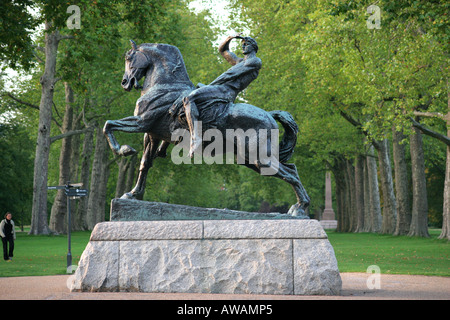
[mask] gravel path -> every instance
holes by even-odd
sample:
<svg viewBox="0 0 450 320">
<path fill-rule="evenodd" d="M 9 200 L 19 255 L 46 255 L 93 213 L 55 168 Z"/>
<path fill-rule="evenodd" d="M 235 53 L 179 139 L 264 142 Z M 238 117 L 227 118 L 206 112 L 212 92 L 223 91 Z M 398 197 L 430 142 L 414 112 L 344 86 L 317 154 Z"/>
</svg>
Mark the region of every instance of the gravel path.
<svg viewBox="0 0 450 320">
<path fill-rule="evenodd" d="M 113 293 L 104 293 L 70 292 L 66 285 L 69 275 L 50 276 L 28 277 L 0 278 L 0 300 L 124 300 L 310 300 L 398 300 L 402 299 L 423 300 L 450 300 L 450 277 L 439 277 L 408 275 L 381 275 L 378 289 L 368 289 L 367 282 L 370 275 L 365 273 L 341 273 L 343 288 L 340 296 L 304 296 L 282 295 L 205 294 L 165 293 L 127 293 L 123 292 Z"/>
</svg>

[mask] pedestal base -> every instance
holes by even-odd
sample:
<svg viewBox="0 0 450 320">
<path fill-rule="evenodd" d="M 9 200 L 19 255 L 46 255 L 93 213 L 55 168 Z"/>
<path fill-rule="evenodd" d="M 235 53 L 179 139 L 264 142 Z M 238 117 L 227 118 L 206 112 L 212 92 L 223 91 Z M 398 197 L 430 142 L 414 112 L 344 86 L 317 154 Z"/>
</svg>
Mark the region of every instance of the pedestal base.
<svg viewBox="0 0 450 320">
<path fill-rule="evenodd" d="M 335 214 L 333 209 L 331 208 L 327 208 L 323 211 L 322 216 L 322 220 L 330 220 L 335 221 Z"/>
<path fill-rule="evenodd" d="M 337 227 L 338 221 L 336 220 L 320 220 L 320 223 L 324 230 L 325 229 L 336 229 Z"/>
<path fill-rule="evenodd" d="M 124 221 L 106 222 L 97 224 L 91 235 L 90 241 L 82 255 L 71 286 L 71 291 L 127 291 L 150 292 L 279 294 L 314 295 L 336 295 L 340 293 L 342 283 L 333 249 L 318 220 L 185 220 L 183 221 Z"/>
</svg>

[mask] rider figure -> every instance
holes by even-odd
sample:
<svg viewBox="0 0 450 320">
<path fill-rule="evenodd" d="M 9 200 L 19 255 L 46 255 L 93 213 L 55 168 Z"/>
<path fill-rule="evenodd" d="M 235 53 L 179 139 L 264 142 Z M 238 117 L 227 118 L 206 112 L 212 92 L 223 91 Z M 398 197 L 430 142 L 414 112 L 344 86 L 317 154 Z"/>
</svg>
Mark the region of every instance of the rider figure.
<svg viewBox="0 0 450 320">
<path fill-rule="evenodd" d="M 186 118 L 191 134 L 190 150 L 189 154 L 192 158 L 194 152 L 200 147 L 202 142 L 201 133 L 196 123 L 200 114 L 197 108 L 197 104 L 213 99 L 221 100 L 227 102 L 234 102 L 238 94 L 245 89 L 251 82 L 257 78 L 262 64 L 260 59 L 256 55 L 258 48 L 256 41 L 250 37 L 243 37 L 239 34 L 228 37 L 219 47 L 219 51 L 224 58 L 233 66 L 222 74 L 208 85 L 202 86 L 194 90 L 187 96 L 183 100 L 183 105 L 185 110 Z M 229 48 L 229 44 L 233 38 L 242 39 L 242 51 L 245 58 L 238 58 Z"/>
</svg>

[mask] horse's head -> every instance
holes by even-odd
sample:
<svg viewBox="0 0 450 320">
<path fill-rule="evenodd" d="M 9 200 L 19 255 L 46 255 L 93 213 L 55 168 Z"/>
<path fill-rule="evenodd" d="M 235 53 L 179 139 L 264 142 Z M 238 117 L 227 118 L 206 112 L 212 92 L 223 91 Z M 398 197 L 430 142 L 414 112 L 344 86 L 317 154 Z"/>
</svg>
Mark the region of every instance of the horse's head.
<svg viewBox="0 0 450 320">
<path fill-rule="evenodd" d="M 126 54 L 125 59 L 125 72 L 121 84 L 123 88 L 127 91 L 131 91 L 133 86 L 137 89 L 143 88 L 139 84 L 139 82 L 145 74 L 150 62 L 149 59 L 142 51 L 138 50 L 136 43 L 132 40 L 130 40 L 132 47 Z"/>
</svg>

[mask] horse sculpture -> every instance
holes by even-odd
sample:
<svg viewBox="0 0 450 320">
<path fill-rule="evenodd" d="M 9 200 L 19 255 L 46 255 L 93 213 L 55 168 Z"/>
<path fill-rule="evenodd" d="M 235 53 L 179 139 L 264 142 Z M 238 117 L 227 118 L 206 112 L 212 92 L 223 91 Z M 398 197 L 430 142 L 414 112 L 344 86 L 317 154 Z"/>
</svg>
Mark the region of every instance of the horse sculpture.
<svg viewBox="0 0 450 320">
<path fill-rule="evenodd" d="M 114 136 L 112 131 L 120 131 L 132 133 L 144 133 L 144 150 L 136 185 L 131 191 L 124 194 L 121 198 L 134 199 L 142 199 L 144 193 L 147 174 L 156 157 L 165 157 L 167 147 L 172 143 L 176 144 L 180 141 L 174 137 L 173 133 L 178 129 L 188 129 L 183 110 L 175 115 L 170 112 L 172 106 L 182 103 L 183 99 L 192 92 L 195 88 L 187 73 L 183 58 L 178 48 L 167 44 L 144 43 L 138 46 L 131 40 L 132 48 L 127 53 L 125 59 L 125 71 L 122 82 L 122 86 L 127 92 L 133 88 L 142 89 L 141 96 L 137 101 L 134 116 L 124 118 L 120 120 L 107 120 L 103 130 L 113 152 L 117 155 L 126 156 L 136 153 L 134 149 L 127 145 L 120 145 Z M 292 116 L 284 111 L 272 111 L 268 112 L 249 104 L 241 103 L 232 103 L 219 100 L 215 100 L 210 103 L 199 104 L 199 119 L 204 122 L 202 129 L 215 128 L 224 134 L 227 129 L 239 129 L 245 131 L 252 129 L 256 132 L 256 140 L 260 140 L 259 132 L 262 128 L 265 132 L 279 129 L 276 120 L 282 124 L 285 132 L 279 147 L 279 157 L 271 157 L 269 162 L 263 163 L 261 159 L 251 162 L 247 156 L 242 164 L 261 174 L 263 169 L 268 167 L 273 168 L 273 176 L 283 179 L 292 186 L 297 198 L 297 203 L 292 206 L 287 214 L 307 218 L 305 211 L 309 204 L 310 200 L 299 178 L 295 165 L 287 162 L 294 150 L 298 128 Z M 269 154 L 273 151 L 271 137 L 266 137 Z M 245 149 L 248 156 L 249 144 L 256 143 L 245 140 Z M 235 156 L 237 151 L 235 136 L 232 141 L 222 141 L 235 144 Z M 145 75 L 145 80 L 142 87 L 138 83 Z M 227 135 L 223 134 L 223 139 L 227 140 Z"/>
</svg>

